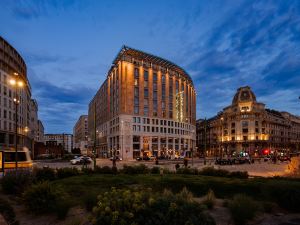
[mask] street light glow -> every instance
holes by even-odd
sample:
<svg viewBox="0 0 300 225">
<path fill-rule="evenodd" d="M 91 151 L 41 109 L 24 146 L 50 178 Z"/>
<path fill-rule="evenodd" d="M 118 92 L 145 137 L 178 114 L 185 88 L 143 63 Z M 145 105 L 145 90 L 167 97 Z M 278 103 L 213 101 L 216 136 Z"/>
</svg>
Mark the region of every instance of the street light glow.
<svg viewBox="0 0 300 225">
<path fill-rule="evenodd" d="M 24 84 L 23 81 L 18 81 L 18 85 L 19 87 L 23 87 Z"/>
<path fill-rule="evenodd" d="M 10 84 L 14 86 L 15 84 L 16 86 L 16 80 L 12 79 L 9 81 Z"/>
</svg>

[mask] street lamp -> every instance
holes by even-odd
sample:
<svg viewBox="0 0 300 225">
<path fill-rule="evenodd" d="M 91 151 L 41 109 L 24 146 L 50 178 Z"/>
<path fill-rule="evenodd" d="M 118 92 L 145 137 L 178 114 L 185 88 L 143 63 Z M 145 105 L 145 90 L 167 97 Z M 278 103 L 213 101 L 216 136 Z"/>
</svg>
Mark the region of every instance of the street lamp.
<svg viewBox="0 0 300 225">
<path fill-rule="evenodd" d="M 14 73 L 14 78 L 10 79 L 9 83 L 13 88 L 14 86 L 15 94 L 14 100 L 15 106 L 15 166 L 17 171 L 18 165 L 18 151 L 17 147 L 18 127 L 18 106 L 20 102 L 20 96 L 18 95 L 19 89 L 20 87 L 21 89 L 24 85 L 24 83 L 22 79 L 20 78 L 18 73 Z"/>
</svg>

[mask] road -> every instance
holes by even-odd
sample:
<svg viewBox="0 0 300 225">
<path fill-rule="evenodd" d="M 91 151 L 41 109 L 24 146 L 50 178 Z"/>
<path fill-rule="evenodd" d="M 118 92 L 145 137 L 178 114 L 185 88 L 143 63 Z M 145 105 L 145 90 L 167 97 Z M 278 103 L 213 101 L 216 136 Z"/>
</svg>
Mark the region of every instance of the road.
<svg viewBox="0 0 300 225">
<path fill-rule="evenodd" d="M 192 161 L 190 158 L 188 166 L 196 168 L 201 169 L 207 166 L 213 166 L 216 168 L 225 169 L 229 171 L 247 171 L 250 176 L 260 176 L 267 177 L 284 175 L 288 164 L 287 162 L 279 162 L 275 164 L 268 162 L 256 162 L 253 164 L 231 165 L 224 165 L 220 166 L 218 165 L 214 165 L 214 159 L 209 160 L 205 166 L 202 159 L 194 159 L 193 166 L 192 165 Z M 82 168 L 82 165 L 72 165 L 67 161 L 58 161 L 41 160 L 37 161 L 34 161 L 34 166 L 40 168 L 46 166 L 52 168 L 72 167 Z M 129 161 L 117 161 L 117 167 L 121 168 L 125 165 L 133 165 L 144 164 L 149 167 L 157 166 L 154 161 L 139 161 L 131 160 Z M 175 165 L 178 163 L 183 168 L 183 160 L 160 160 L 158 166 L 172 170 L 175 170 Z M 108 159 L 96 159 L 96 166 L 112 166 L 112 162 Z M 93 165 L 92 163 L 87 167 L 92 167 Z"/>
</svg>

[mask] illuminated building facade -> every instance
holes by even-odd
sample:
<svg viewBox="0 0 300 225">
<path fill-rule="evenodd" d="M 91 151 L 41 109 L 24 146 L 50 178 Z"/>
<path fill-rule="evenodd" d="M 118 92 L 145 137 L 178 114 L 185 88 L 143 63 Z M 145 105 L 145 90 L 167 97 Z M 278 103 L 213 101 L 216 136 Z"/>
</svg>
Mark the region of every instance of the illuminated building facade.
<svg viewBox="0 0 300 225">
<path fill-rule="evenodd" d="M 31 98 L 31 88 L 27 76 L 27 70 L 25 62 L 19 53 L 4 39 L 0 35 L 0 150 L 9 150 L 14 151 L 15 149 L 16 113 L 15 115 L 16 109 L 15 101 L 18 101 L 18 111 L 17 124 L 18 134 L 17 141 L 19 150 L 26 148 L 32 152 L 35 140 L 36 142 L 36 135 L 38 124 L 38 109 L 37 102 Z M 16 83 L 16 76 L 20 82 Z M 19 86 L 17 89 L 16 87 L 17 83 Z"/>
<path fill-rule="evenodd" d="M 198 151 L 203 154 L 206 149 L 206 155 L 213 156 L 230 155 L 234 153 L 248 153 L 251 155 L 259 155 L 264 153 L 279 152 L 293 152 L 300 151 L 300 117 L 286 112 L 279 112 L 275 110 L 266 109 L 265 104 L 257 102 L 255 96 L 250 87 L 246 86 L 238 89 L 234 97 L 231 105 L 225 108 L 216 116 L 207 120 L 197 120 L 197 141 Z"/>
<path fill-rule="evenodd" d="M 88 137 L 88 116 L 86 115 L 81 115 L 77 121 L 73 129 L 74 147 L 75 148 L 79 148 L 83 154 L 85 154 L 87 153 Z"/>
<path fill-rule="evenodd" d="M 97 154 L 101 157 L 109 157 L 114 149 L 124 159 L 130 159 L 144 155 L 153 155 L 157 156 L 162 155 L 173 157 L 180 154 L 190 154 L 191 150 L 195 150 L 195 144 L 196 100 L 196 96 L 192 80 L 188 74 L 180 67 L 169 61 L 153 55 L 134 49 L 124 46 L 113 61 L 113 65 L 109 71 L 106 79 L 90 103 L 88 116 L 90 143 L 91 148 L 96 148 Z"/>
</svg>

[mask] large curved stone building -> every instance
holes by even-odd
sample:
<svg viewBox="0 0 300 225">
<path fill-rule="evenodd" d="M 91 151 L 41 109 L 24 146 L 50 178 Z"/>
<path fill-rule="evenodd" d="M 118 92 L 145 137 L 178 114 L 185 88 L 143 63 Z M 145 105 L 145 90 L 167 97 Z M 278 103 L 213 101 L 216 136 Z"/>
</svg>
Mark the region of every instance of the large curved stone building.
<svg viewBox="0 0 300 225">
<path fill-rule="evenodd" d="M 195 91 L 191 77 L 180 67 L 169 61 L 153 55 L 131 48 L 124 46 L 114 60 L 111 68 L 108 73 L 107 78 L 89 105 L 88 125 L 90 137 L 92 142 L 96 138 L 96 145 L 97 153 L 102 157 L 109 156 L 114 148 L 123 159 L 130 159 L 144 155 L 165 155 L 171 157 L 182 154 L 189 154 L 195 147 L 196 98 Z"/>
<path fill-rule="evenodd" d="M 249 86 L 238 88 L 231 105 L 225 108 L 216 116 L 207 120 L 197 120 L 197 144 L 199 151 L 203 153 L 207 150 L 206 155 L 211 156 L 231 155 L 235 153 L 248 153 L 251 155 L 261 155 L 265 153 L 278 152 L 286 153 L 287 152 L 300 152 L 300 117 L 286 112 L 281 112 L 274 110 L 266 109 L 264 104 L 257 101 L 255 95 Z"/>
<path fill-rule="evenodd" d="M 15 150 L 15 132 L 16 128 L 15 123 L 15 105 L 14 100 L 16 97 L 16 88 L 10 84 L 11 79 L 15 79 L 17 77 L 23 82 L 23 86 L 18 89 L 19 102 L 18 113 L 18 123 L 17 127 L 19 135 L 17 139 L 18 145 L 18 149 L 22 149 L 25 147 L 32 151 L 33 147 L 33 141 L 37 135 L 38 124 L 41 123 L 37 117 L 38 106 L 36 101 L 31 98 L 31 88 L 27 76 L 27 70 L 25 62 L 19 53 L 4 39 L 0 35 L 0 150 Z"/>
</svg>

